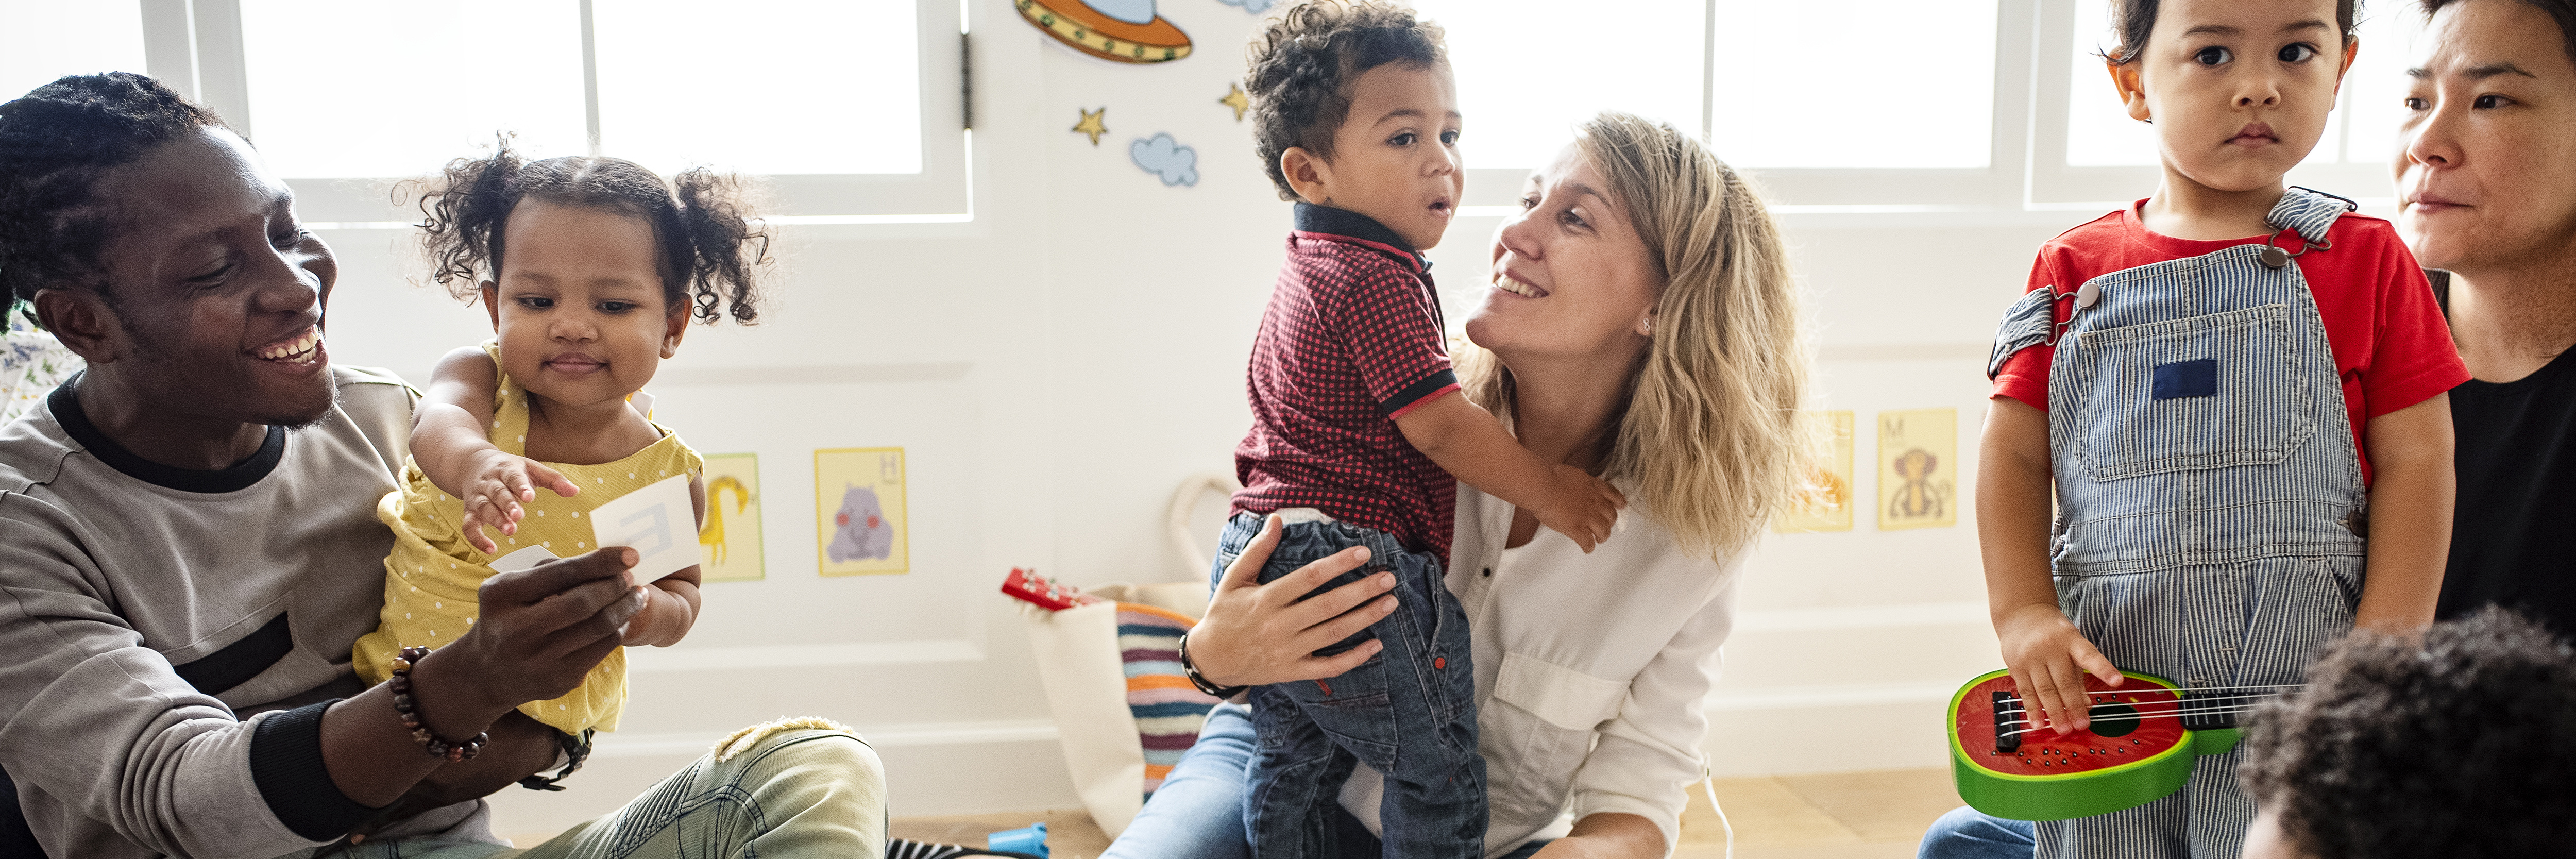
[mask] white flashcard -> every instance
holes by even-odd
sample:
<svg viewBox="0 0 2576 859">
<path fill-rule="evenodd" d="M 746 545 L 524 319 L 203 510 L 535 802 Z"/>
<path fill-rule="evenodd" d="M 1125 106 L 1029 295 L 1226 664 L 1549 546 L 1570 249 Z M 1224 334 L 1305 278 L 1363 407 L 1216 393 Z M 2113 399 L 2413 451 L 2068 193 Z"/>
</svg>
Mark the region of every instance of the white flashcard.
<svg viewBox="0 0 2576 859">
<path fill-rule="evenodd" d="M 545 561 L 554 560 L 560 557 L 541 546 L 529 546 L 493 560 L 489 565 L 496 573 L 514 572 L 531 568 Z"/>
<path fill-rule="evenodd" d="M 682 474 L 655 483 L 598 506 L 590 515 L 597 547 L 632 547 L 639 556 L 632 573 L 637 582 L 650 582 L 701 562 L 689 476 Z"/>
</svg>

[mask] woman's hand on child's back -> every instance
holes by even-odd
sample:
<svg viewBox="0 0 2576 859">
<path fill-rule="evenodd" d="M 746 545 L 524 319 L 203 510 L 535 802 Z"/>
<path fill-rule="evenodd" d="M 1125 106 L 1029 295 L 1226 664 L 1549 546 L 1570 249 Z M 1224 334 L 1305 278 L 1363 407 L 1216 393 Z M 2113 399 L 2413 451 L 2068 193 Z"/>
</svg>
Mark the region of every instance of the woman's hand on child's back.
<svg viewBox="0 0 2576 859">
<path fill-rule="evenodd" d="M 486 525 L 505 534 L 515 534 L 517 521 L 525 517 L 523 504 L 534 500 L 536 488 L 545 488 L 564 498 L 578 494 L 578 487 L 556 471 L 532 459 L 486 448 L 470 456 L 455 489 L 465 508 L 459 528 L 473 547 L 487 554 L 500 555 L 497 545 L 482 531 Z"/>
<path fill-rule="evenodd" d="M 1609 483 L 1579 468 L 1560 464 L 1549 467 L 1553 486 L 1546 506 L 1533 509 L 1542 524 L 1567 536 L 1587 554 L 1612 534 L 1619 513 L 1627 504 L 1624 494 Z"/>
<path fill-rule="evenodd" d="M 1384 644 L 1373 639 L 1334 656 L 1315 656 L 1314 652 L 1347 639 L 1396 609 L 1393 572 L 1381 572 L 1307 599 L 1300 600 L 1334 578 L 1366 563 L 1370 555 L 1365 547 L 1353 547 L 1317 561 L 1264 585 L 1257 578 L 1278 542 L 1282 526 L 1276 516 L 1267 517 L 1262 532 L 1224 572 L 1204 617 L 1188 633 L 1188 657 L 1203 678 L 1219 686 L 1248 686 L 1339 677 L 1381 650 Z"/>
<path fill-rule="evenodd" d="M 2044 726 L 2039 716 L 2045 714 L 2045 725 L 2062 735 L 2089 727 L 2089 707 L 2083 674 L 2089 672 L 2113 686 L 2121 685 L 2125 676 L 2084 636 L 2055 604 L 2032 604 L 2010 611 L 1995 623 L 2004 658 L 2024 702 L 2030 731 Z"/>
</svg>

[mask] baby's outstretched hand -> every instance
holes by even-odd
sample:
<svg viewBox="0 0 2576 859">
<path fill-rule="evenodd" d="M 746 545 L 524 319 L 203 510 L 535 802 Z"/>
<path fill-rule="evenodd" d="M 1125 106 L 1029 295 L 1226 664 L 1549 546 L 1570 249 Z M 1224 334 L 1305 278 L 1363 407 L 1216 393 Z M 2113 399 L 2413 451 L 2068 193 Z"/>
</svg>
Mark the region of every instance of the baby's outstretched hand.
<svg viewBox="0 0 2576 859">
<path fill-rule="evenodd" d="M 1565 465 L 1551 466 L 1555 487 L 1548 507 L 1533 511 L 1543 524 L 1571 538 L 1587 553 L 1611 535 L 1619 510 L 1628 505 L 1624 494 L 1607 482 L 1580 469 Z"/>
<path fill-rule="evenodd" d="M 515 534 L 517 521 L 526 516 L 522 504 L 533 501 L 536 488 L 543 487 L 565 498 L 577 494 L 578 487 L 558 472 L 534 460 L 492 449 L 475 454 L 458 491 L 465 511 L 459 527 L 471 546 L 486 554 L 499 555 L 498 546 L 482 531 L 487 526 L 506 534 Z"/>
</svg>

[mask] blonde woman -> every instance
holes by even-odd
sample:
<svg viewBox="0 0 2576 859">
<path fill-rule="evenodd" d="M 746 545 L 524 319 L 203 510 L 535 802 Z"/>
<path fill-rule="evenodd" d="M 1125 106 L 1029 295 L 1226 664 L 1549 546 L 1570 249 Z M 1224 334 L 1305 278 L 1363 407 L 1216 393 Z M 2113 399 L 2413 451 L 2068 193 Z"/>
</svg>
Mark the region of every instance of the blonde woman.
<svg viewBox="0 0 2576 859">
<path fill-rule="evenodd" d="M 1605 476 L 1632 499 L 1616 535 L 1589 554 L 1524 512 L 1462 485 L 1447 584 L 1470 616 L 1480 749 L 1488 764 L 1487 857 L 1665 857 L 1675 842 L 1687 786 L 1702 775 L 1703 700 L 1729 630 L 1741 559 L 1769 515 L 1794 491 L 1798 445 L 1792 419 L 1807 377 L 1794 291 L 1774 224 L 1753 189 L 1697 142 L 1663 124 L 1611 112 L 1582 125 L 1575 142 L 1525 183 L 1521 213 L 1504 223 L 1492 247 L 1492 287 L 1468 321 L 1461 379 L 1474 401 L 1498 414 L 1531 452 Z M 1265 586 L 1253 583 L 1278 534 L 1277 519 L 1237 555 L 1186 649 L 1191 665 L 1213 685 L 1234 686 L 1335 678 L 1369 656 L 1367 647 L 1324 658 L 1311 655 L 1392 611 L 1392 574 L 1382 574 L 1299 603 L 1297 598 L 1365 561 L 1365 548 L 1342 552 Z M 1213 710 L 1204 733 L 1105 857 L 1204 859 L 1247 856 L 1241 813 L 1247 762 L 1256 740 L 1245 710 L 1231 703 Z M 1380 777 L 1363 767 L 1341 788 L 1339 855 L 1378 855 Z"/>
</svg>

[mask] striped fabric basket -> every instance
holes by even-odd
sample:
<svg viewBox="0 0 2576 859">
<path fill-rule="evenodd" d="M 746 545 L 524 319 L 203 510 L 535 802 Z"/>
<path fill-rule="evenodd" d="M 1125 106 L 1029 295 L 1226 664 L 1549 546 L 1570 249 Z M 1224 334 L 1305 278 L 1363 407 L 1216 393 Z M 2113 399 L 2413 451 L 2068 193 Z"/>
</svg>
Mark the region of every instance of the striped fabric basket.
<svg viewBox="0 0 2576 859">
<path fill-rule="evenodd" d="M 1113 838 L 1122 831 L 1195 740 L 1215 700 L 1190 686 L 1177 660 L 1177 642 L 1204 609 L 1208 591 L 1202 583 L 1136 585 L 1108 584 L 1085 589 L 1105 601 L 1056 611 L 1018 602 L 1072 781 L 1095 822 Z"/>
<path fill-rule="evenodd" d="M 1118 644 L 1126 677 L 1127 700 L 1138 732 L 1145 765 L 1142 795 L 1149 799 L 1197 737 L 1216 699 L 1197 690 L 1187 679 L 1177 656 L 1178 639 L 1195 623 L 1192 618 L 1170 610 L 1144 604 L 1116 602 Z"/>
</svg>

